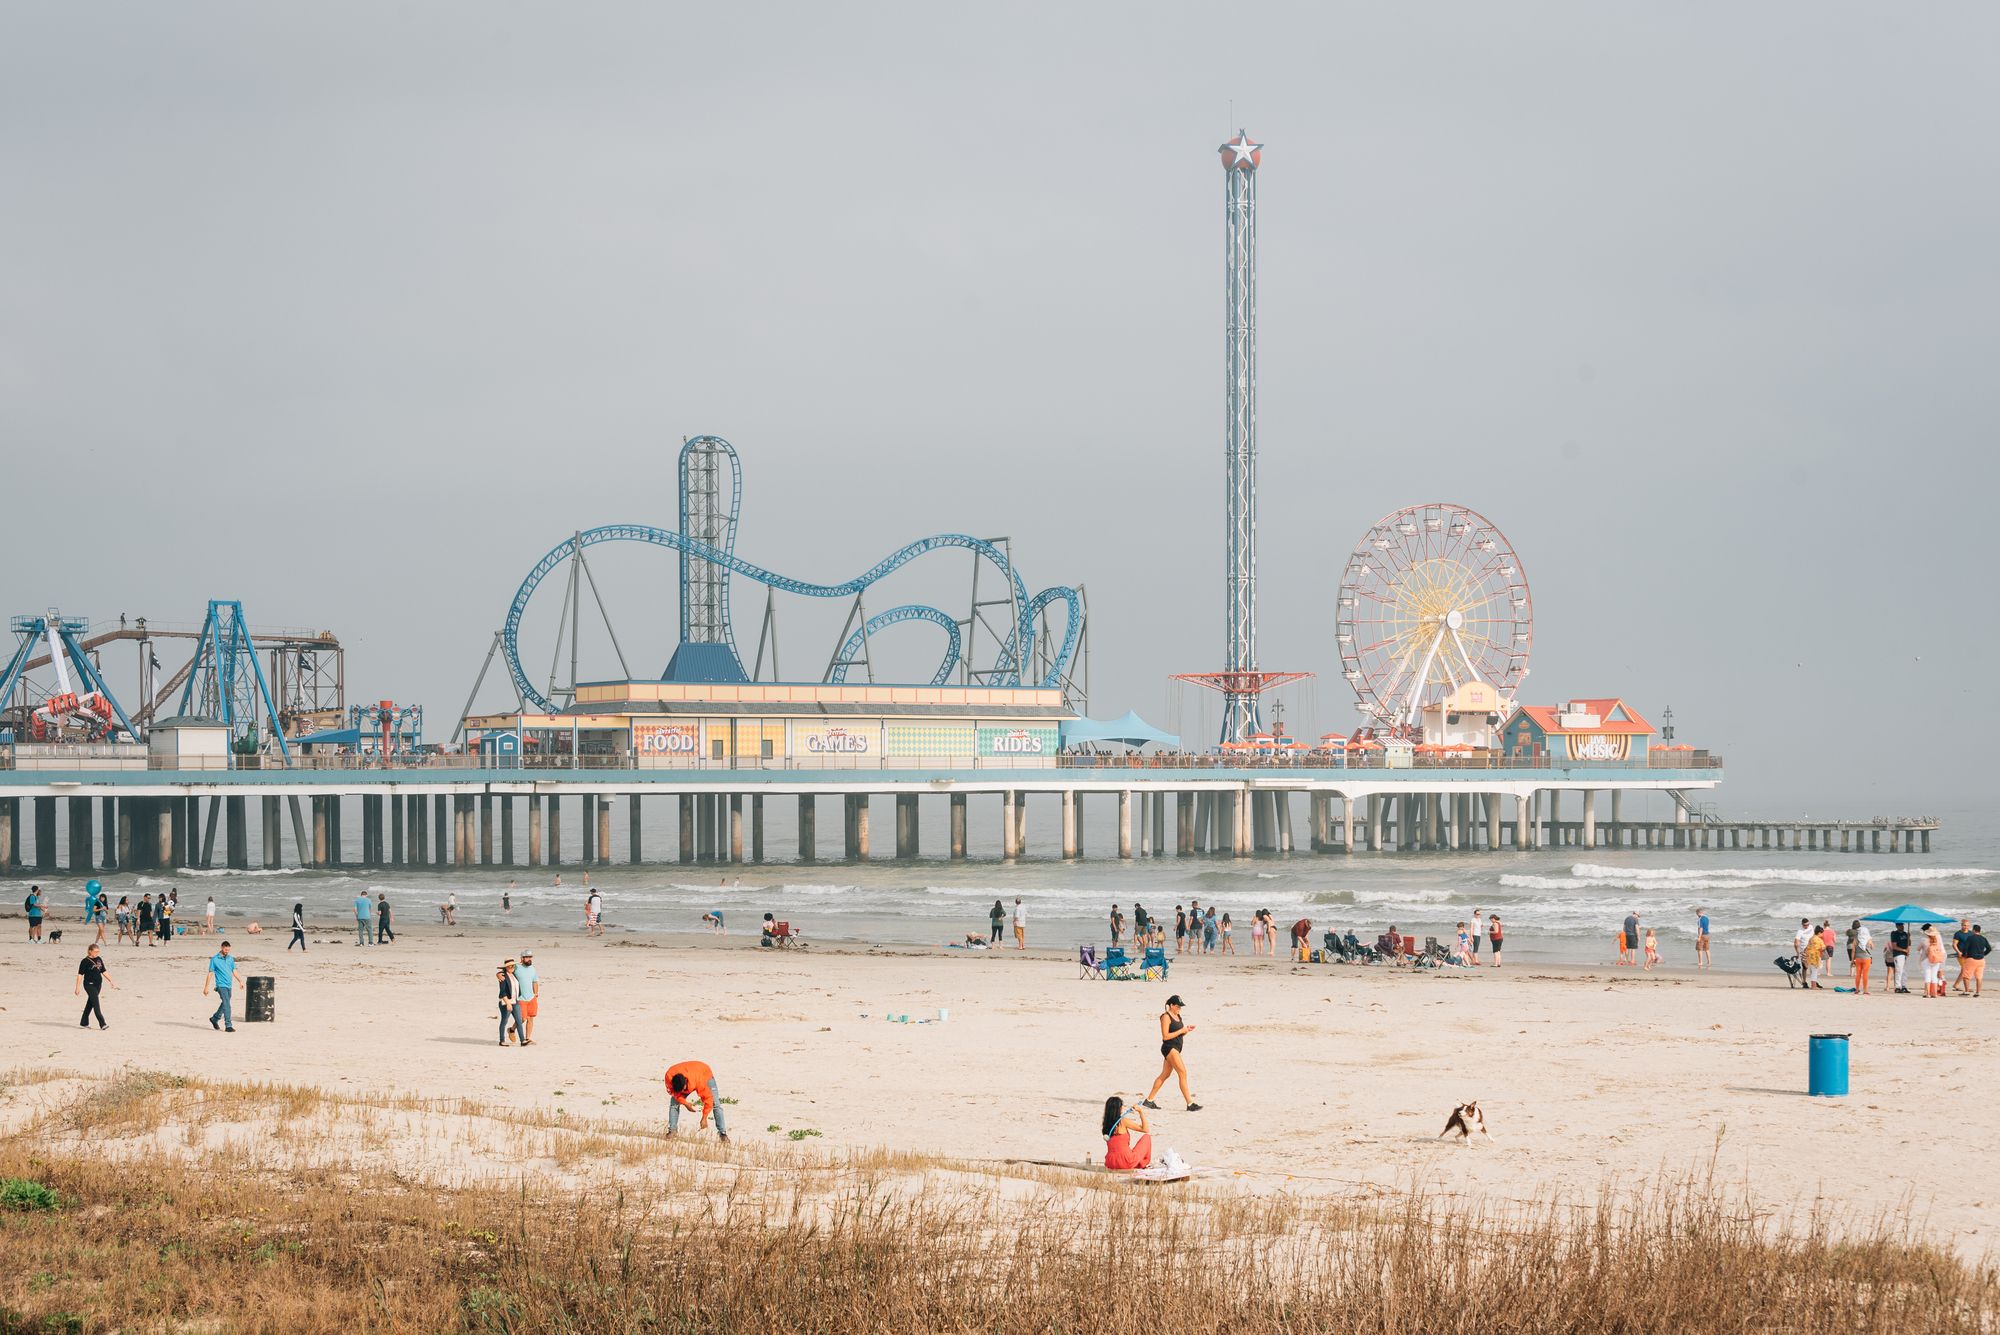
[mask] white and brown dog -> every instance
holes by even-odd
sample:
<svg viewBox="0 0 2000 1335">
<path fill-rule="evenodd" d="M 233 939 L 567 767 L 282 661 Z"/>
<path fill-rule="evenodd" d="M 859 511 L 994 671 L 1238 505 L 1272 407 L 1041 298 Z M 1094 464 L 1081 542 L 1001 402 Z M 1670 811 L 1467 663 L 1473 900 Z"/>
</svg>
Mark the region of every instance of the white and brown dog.
<svg viewBox="0 0 2000 1335">
<path fill-rule="evenodd" d="M 1484 1116 L 1476 1101 L 1458 1104 L 1450 1115 L 1440 1139 L 1456 1133 L 1462 1142 L 1471 1141 L 1475 1135 L 1491 1140 Z"/>
</svg>

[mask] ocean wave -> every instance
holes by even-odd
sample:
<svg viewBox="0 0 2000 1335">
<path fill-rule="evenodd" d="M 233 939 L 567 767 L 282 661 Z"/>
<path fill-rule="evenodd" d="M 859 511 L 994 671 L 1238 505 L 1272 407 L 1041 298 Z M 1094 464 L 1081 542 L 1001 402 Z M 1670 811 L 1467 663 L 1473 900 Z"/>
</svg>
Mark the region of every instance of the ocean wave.
<svg viewBox="0 0 2000 1335">
<path fill-rule="evenodd" d="M 185 878 L 253 878 L 297 875 L 312 869 L 302 867 L 261 868 L 247 869 L 221 868 L 193 868 L 183 867 L 176 869 L 176 875 Z"/>
<path fill-rule="evenodd" d="M 1570 867 L 1570 876 L 1584 883 L 1636 883 L 1666 885 L 1695 882 L 1744 885 L 1765 884 L 1812 884 L 1847 885 L 1922 882 L 2000 876 L 2000 872 L 1983 868 L 1913 868 L 1862 870 L 1811 868 L 1654 868 L 1620 867 L 1586 863 Z"/>
</svg>

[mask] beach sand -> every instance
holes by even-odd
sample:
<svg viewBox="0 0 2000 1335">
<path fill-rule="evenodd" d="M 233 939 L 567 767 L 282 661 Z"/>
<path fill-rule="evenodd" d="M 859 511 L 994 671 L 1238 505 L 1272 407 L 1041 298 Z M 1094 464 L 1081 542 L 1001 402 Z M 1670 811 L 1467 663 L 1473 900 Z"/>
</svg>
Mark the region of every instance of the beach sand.
<svg viewBox="0 0 2000 1335">
<path fill-rule="evenodd" d="M 414 925 L 393 945 L 360 949 L 348 931 L 315 930 L 309 954 L 284 953 L 288 932 L 231 933 L 246 975 L 276 978 L 276 1023 L 244 1023 L 233 1036 L 211 1031 L 201 986 L 213 940 L 108 949 L 110 1031 L 79 1030 L 72 981 L 86 936 L 71 923 L 61 944 L 30 946 L 17 922 L 0 948 L 0 1066 L 99 1075 L 127 1068 L 318 1087 L 335 1094 L 409 1094 L 633 1121 L 664 1120 L 663 1068 L 696 1057 L 716 1068 L 738 1156 L 790 1141 L 766 1127 L 818 1130 L 827 1149 L 886 1147 L 992 1161 L 1101 1159 L 1097 1120 L 1107 1094 L 1144 1092 L 1159 1069 L 1156 1017 L 1169 991 L 1186 998 L 1187 1057 L 1202 1112 L 1184 1112 L 1171 1082 L 1154 1117 L 1156 1143 L 1251 1191 L 1395 1193 L 1416 1184 L 1500 1203 L 1643 1189 L 1661 1176 L 1706 1176 L 1764 1208 L 1866 1220 L 1905 1207 L 1926 1234 L 1972 1257 L 1990 1253 L 1995 1225 L 1987 1188 L 1956 1165 L 2000 1136 L 1989 1054 L 2000 1001 L 1788 992 L 1781 977 L 1529 967 L 1442 974 L 1218 956 L 1177 960 L 1169 984 L 1080 981 L 1073 953 L 862 948 L 762 951 L 751 938 L 548 937 Z M 545 989 L 533 1048 L 495 1046 L 493 965 L 532 947 Z M 1853 1033 L 1853 1095 L 1835 1100 L 1805 1096 L 1807 1036 L 1828 1031 Z M 1436 1139 L 1454 1103 L 1478 1099 L 1494 1140 L 1471 1148 Z M 944 1007 L 946 1023 L 897 1024 L 887 1014 L 933 1017 Z"/>
</svg>

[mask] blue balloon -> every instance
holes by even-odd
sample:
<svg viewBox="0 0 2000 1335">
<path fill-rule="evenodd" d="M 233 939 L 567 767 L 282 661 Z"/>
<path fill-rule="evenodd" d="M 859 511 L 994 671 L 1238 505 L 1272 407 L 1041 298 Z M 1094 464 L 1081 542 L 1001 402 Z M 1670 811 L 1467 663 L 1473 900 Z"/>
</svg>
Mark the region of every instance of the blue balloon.
<svg viewBox="0 0 2000 1335">
<path fill-rule="evenodd" d="M 102 890 L 101 884 L 98 880 L 92 879 L 87 882 L 86 889 L 89 893 L 96 893 Z"/>
</svg>

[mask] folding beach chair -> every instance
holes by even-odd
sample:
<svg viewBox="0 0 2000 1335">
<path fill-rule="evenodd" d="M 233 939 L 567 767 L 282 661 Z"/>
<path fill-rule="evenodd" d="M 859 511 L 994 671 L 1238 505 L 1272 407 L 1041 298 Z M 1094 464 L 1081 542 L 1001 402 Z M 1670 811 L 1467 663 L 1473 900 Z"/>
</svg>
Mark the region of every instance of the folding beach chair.
<svg viewBox="0 0 2000 1335">
<path fill-rule="evenodd" d="M 773 923 L 772 938 L 778 948 L 806 948 L 808 944 L 804 939 L 802 933 L 792 929 L 788 921 L 779 921 Z"/>
<path fill-rule="evenodd" d="M 1105 968 L 1097 959 L 1096 948 L 1090 945 L 1079 945 L 1078 950 L 1079 979 L 1093 979 L 1102 980 L 1106 977 Z"/>
<path fill-rule="evenodd" d="M 1160 981 L 1168 978 L 1169 964 L 1164 947 L 1148 947 L 1143 956 L 1141 966 L 1141 976 L 1148 981 Z"/>
<path fill-rule="evenodd" d="M 1125 980 L 1135 977 L 1129 957 L 1123 947 L 1113 946 L 1107 949 L 1101 962 L 1102 976 L 1108 980 Z"/>
</svg>

